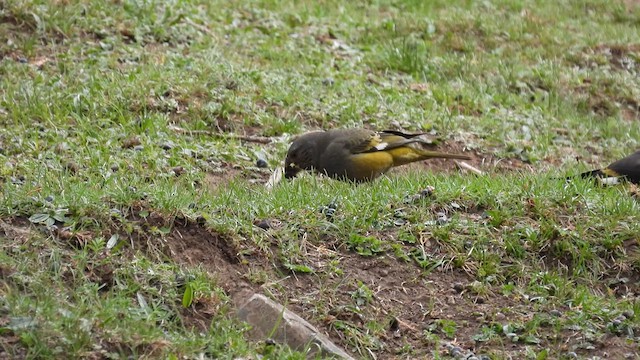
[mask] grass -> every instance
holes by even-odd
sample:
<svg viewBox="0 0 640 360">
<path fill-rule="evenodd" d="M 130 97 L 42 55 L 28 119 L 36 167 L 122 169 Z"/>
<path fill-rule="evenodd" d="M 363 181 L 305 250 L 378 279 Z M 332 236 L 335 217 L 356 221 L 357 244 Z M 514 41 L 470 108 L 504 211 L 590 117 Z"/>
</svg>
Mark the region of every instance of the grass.
<svg viewBox="0 0 640 360">
<path fill-rule="evenodd" d="M 0 98 L 0 161 L 2 238 L 0 256 L 0 352 L 15 358 L 238 357 L 304 358 L 304 354 L 249 338 L 246 326 L 232 316 L 234 284 L 243 283 L 288 305 L 359 358 L 451 358 L 461 349 L 494 358 L 553 358 L 638 356 L 638 237 L 638 204 L 625 187 L 602 188 L 582 179 L 567 183 L 557 178 L 599 166 L 630 153 L 639 146 L 639 6 L 630 1 L 380 1 L 367 3 L 242 1 L 233 3 L 190 0 L 169 2 L 0 0 Z M 270 171 L 255 167 L 256 159 L 265 159 L 270 169 L 280 164 L 292 136 L 310 129 L 358 126 L 432 132 L 443 147 L 475 151 L 486 176 L 461 173 L 444 163 L 395 171 L 375 182 L 357 186 L 306 175 L 268 191 L 262 185 Z M 270 145 L 243 141 L 233 134 L 271 137 Z M 429 185 L 435 188 L 432 195 L 416 196 Z"/>
</svg>

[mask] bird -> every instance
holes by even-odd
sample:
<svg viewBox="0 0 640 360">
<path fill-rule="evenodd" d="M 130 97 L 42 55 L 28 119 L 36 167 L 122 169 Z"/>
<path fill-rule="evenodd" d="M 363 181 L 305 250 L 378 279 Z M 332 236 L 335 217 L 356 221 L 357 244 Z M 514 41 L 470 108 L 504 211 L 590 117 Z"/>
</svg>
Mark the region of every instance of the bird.
<svg viewBox="0 0 640 360">
<path fill-rule="evenodd" d="M 357 182 L 365 182 L 374 180 L 392 168 L 414 162 L 434 158 L 445 158 L 467 160 L 471 159 L 468 155 L 444 153 L 426 149 L 431 143 L 424 138 L 425 133 L 411 134 L 390 130 L 378 131 L 354 128 L 355 129 L 335 129 L 324 131 L 317 131 L 306 133 L 294 139 L 288 150 L 285 161 L 284 175 L 286 179 L 294 178 L 300 171 L 305 170 L 323 174 L 338 180 Z"/>
<path fill-rule="evenodd" d="M 637 185 L 640 184 L 640 149 L 632 154 L 619 160 L 615 161 L 604 168 L 589 171 L 579 174 L 580 177 L 585 178 L 598 178 L 602 184 L 609 185 L 613 185 L 619 183 L 621 180 L 630 182 Z"/>
</svg>

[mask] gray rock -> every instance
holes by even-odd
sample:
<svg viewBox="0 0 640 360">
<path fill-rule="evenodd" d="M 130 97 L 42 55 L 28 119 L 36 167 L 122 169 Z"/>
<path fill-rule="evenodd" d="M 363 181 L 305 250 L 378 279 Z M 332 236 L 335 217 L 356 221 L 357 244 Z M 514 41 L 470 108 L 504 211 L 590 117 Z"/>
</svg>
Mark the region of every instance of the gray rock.
<svg viewBox="0 0 640 360">
<path fill-rule="evenodd" d="M 261 338 L 269 337 L 277 342 L 286 344 L 291 348 L 298 351 L 307 351 L 308 357 L 312 357 L 319 354 L 324 357 L 332 357 L 340 359 L 353 360 L 346 352 L 334 344 L 313 326 L 299 316 L 277 303 L 260 294 L 254 294 L 238 306 L 237 315 L 240 319 L 252 325 L 252 335 Z"/>
</svg>

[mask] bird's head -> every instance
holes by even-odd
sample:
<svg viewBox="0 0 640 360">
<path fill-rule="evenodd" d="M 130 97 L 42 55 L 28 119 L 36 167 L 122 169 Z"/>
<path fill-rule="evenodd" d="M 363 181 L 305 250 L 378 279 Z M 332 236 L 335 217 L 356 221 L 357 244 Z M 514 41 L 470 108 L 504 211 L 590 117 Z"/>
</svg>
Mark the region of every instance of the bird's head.
<svg viewBox="0 0 640 360">
<path fill-rule="evenodd" d="M 284 175 L 286 179 L 290 179 L 294 177 L 302 170 L 312 170 L 315 166 L 315 158 L 314 154 L 317 142 L 316 139 L 319 133 L 309 133 L 295 138 L 288 151 L 285 162 L 285 171 Z"/>
</svg>

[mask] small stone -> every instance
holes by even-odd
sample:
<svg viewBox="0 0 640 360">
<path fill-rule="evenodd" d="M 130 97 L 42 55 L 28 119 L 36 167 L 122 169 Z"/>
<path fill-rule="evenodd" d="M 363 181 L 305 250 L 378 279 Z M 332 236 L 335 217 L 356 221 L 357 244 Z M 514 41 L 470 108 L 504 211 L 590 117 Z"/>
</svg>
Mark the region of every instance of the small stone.
<svg viewBox="0 0 640 360">
<path fill-rule="evenodd" d="M 494 317 L 496 321 L 504 321 L 506 319 L 506 315 L 500 312 L 496 313 Z"/>
<path fill-rule="evenodd" d="M 24 184 L 24 176 L 13 177 L 13 176 L 9 179 L 11 179 L 12 184 L 16 185 L 20 185 Z"/>
<path fill-rule="evenodd" d="M 433 195 L 434 191 L 435 191 L 435 187 L 428 185 L 430 186 L 428 186 L 420 192 L 420 195 L 423 197 L 428 197 L 432 195 Z"/>
<path fill-rule="evenodd" d="M 320 207 L 320 212 L 325 215 L 325 216 L 328 221 L 332 221 L 336 211 L 337 211 L 338 206 L 334 201 L 329 204 L 329 205 Z"/>
<path fill-rule="evenodd" d="M 513 342 L 518 342 L 519 338 L 517 334 L 515 333 L 508 333 L 504 335 Z"/>
<path fill-rule="evenodd" d="M 119 166 L 116 164 L 112 164 L 110 168 L 112 172 L 117 172 L 119 170 Z"/>
<path fill-rule="evenodd" d="M 440 225 L 446 224 L 449 220 L 445 213 L 441 212 L 436 213 L 436 217 L 437 215 L 436 223 Z"/>
<path fill-rule="evenodd" d="M 126 148 L 124 149 L 130 148 L 134 148 L 137 146 L 141 145 L 141 140 L 136 136 L 132 137 L 131 137 L 124 140 L 122 144 L 122 148 Z"/>
<path fill-rule="evenodd" d="M 133 147 L 133 150 L 136 151 L 141 151 L 145 148 L 144 147 L 143 145 L 137 145 Z"/>
<path fill-rule="evenodd" d="M 51 202 L 50 203 L 54 201 L 54 197 L 50 195 L 44 198 L 46 199 L 43 199 L 47 202 Z"/>
<path fill-rule="evenodd" d="M 460 283 L 461 282 L 457 282 L 453 284 L 453 288 L 457 293 L 461 293 L 464 289 L 464 284 Z"/>
<path fill-rule="evenodd" d="M 255 226 L 264 230 L 267 230 L 271 228 L 271 222 L 268 220 L 257 220 L 253 222 Z"/>
<path fill-rule="evenodd" d="M 256 164 L 257 167 L 260 168 L 267 168 L 268 166 L 268 164 L 266 160 L 262 159 L 257 159 Z"/>
<path fill-rule="evenodd" d="M 623 314 L 627 319 L 632 319 L 634 316 L 634 312 L 631 310 L 626 310 L 628 311 L 624 311 Z"/>
<path fill-rule="evenodd" d="M 25 64 L 29 62 L 28 61 L 25 57 L 20 56 L 22 57 L 18 57 L 18 59 L 17 59 L 19 63 Z"/>
<path fill-rule="evenodd" d="M 64 166 L 64 168 L 72 174 L 76 174 L 79 170 L 79 164 L 78 166 L 75 162 L 69 161 L 71 162 L 67 162 Z"/>
<path fill-rule="evenodd" d="M 463 354 L 463 350 L 461 347 L 455 346 L 449 350 L 450 355 L 454 357 L 457 357 Z"/>
<path fill-rule="evenodd" d="M 555 317 L 559 317 L 562 316 L 562 312 L 556 309 L 552 309 L 549 313 L 551 313 L 549 314 Z"/>
<path fill-rule="evenodd" d="M 185 173 L 186 172 L 184 168 L 181 166 L 177 166 L 173 168 L 172 167 L 171 171 L 175 176 L 179 176 Z"/>
<path fill-rule="evenodd" d="M 321 81 L 324 86 L 332 86 L 336 83 L 335 82 L 333 78 L 327 78 Z"/>
<path fill-rule="evenodd" d="M 398 219 L 394 220 L 394 225 L 397 226 L 402 226 L 406 224 L 406 221 L 403 219 Z"/>
<path fill-rule="evenodd" d="M 575 352 L 568 352 L 567 355 L 567 357 L 574 359 L 577 359 L 578 357 L 577 353 Z"/>
<path fill-rule="evenodd" d="M 390 322 L 389 329 L 390 331 L 395 332 L 400 330 L 400 325 L 399 320 L 395 317 L 393 317 Z"/>
<path fill-rule="evenodd" d="M 169 150 L 176 146 L 175 145 L 173 142 L 169 141 L 168 141 L 160 144 L 160 147 L 164 150 Z"/>
<path fill-rule="evenodd" d="M 67 142 L 62 142 L 57 144 L 54 151 L 59 154 L 67 151 L 71 148 L 70 147 Z"/>
</svg>

